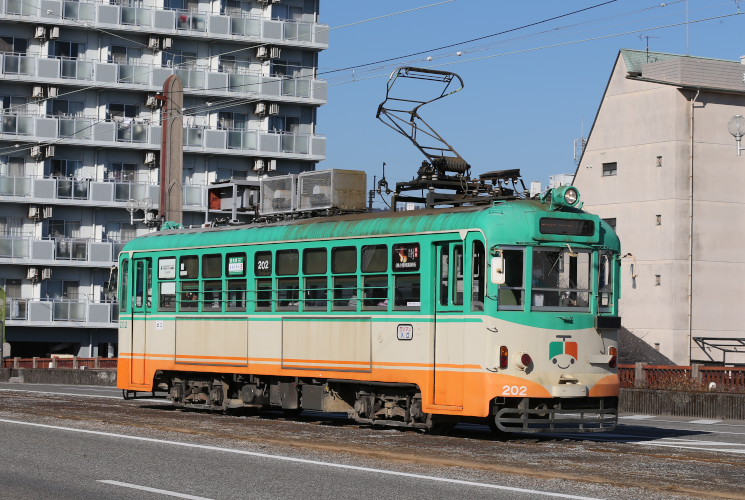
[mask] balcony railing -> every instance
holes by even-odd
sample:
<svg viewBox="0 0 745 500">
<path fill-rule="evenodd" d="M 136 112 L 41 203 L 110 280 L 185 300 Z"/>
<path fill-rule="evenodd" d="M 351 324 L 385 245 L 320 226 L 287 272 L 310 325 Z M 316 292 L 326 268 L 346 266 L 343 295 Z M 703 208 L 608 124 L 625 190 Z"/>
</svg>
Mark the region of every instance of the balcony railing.
<svg viewBox="0 0 745 500">
<path fill-rule="evenodd" d="M 105 267 L 114 262 L 126 243 L 124 242 L 106 241 L 82 238 L 38 238 L 27 236 L 15 236 L 1 235 L 0 240 L 0 262 L 5 259 L 16 260 L 29 260 L 28 264 L 47 265 L 58 264 L 62 261 L 73 261 L 91 267 Z"/>
<path fill-rule="evenodd" d="M 109 86 L 120 84 L 154 92 L 162 89 L 163 84 L 170 75 L 176 74 L 181 78 L 185 88 L 210 95 L 225 96 L 241 93 L 250 94 L 260 99 L 300 102 L 310 100 L 315 104 L 324 104 L 327 100 L 327 82 L 307 76 L 288 77 L 270 76 L 253 73 L 246 74 L 227 71 L 218 71 L 205 67 L 164 67 L 158 64 L 134 63 L 123 63 L 8 53 L 0 53 L 0 75 L 8 75 L 16 79 L 36 83 L 45 79 L 51 82 L 63 78 L 66 83 L 79 82 L 86 85 L 93 83 Z"/>
<path fill-rule="evenodd" d="M 67 299 L 19 299 L 11 298 L 6 301 L 8 326 L 58 326 L 62 323 L 84 323 L 80 326 L 118 328 L 119 307 L 117 302 Z"/>
<path fill-rule="evenodd" d="M 144 145 L 154 149 L 159 148 L 162 140 L 162 129 L 160 125 L 134 122 L 125 123 L 102 121 L 86 117 L 54 116 L 27 116 L 5 115 L 18 117 L 18 123 L 23 123 L 23 127 L 13 126 L 3 127 L 0 133 L 0 139 L 14 140 L 18 134 L 41 140 L 58 139 L 57 143 L 64 144 L 68 143 L 77 144 L 88 142 L 92 145 L 129 147 L 142 149 Z M 232 130 L 187 126 L 184 132 L 184 144 L 190 152 L 233 154 L 241 154 L 230 150 L 250 151 L 257 156 L 281 158 L 286 157 L 303 160 L 318 161 L 325 159 L 326 149 L 326 138 L 320 135 L 250 130 Z"/>
<path fill-rule="evenodd" d="M 149 197 L 153 208 L 158 208 L 159 204 L 160 187 L 156 184 L 113 181 L 95 181 L 87 179 L 23 177 L 5 176 L 0 175 L 0 202 L 4 197 L 23 198 L 24 203 L 55 204 L 62 200 L 74 200 L 79 205 L 120 207 L 125 208 L 127 201 L 132 200 L 142 201 Z M 183 190 L 183 209 L 201 211 L 206 208 L 206 187 L 201 185 L 184 185 Z"/>
<path fill-rule="evenodd" d="M 0 175 L 0 198 L 7 196 L 28 198 L 23 201 L 29 203 L 54 203 L 60 200 L 75 200 L 98 206 L 104 205 L 124 207 L 127 201 L 131 199 L 142 201 L 147 197 L 151 200 L 154 208 L 158 208 L 160 188 L 157 184 L 129 182 L 125 181 L 99 181 L 61 177 L 33 177 L 27 176 L 21 177 Z M 203 186 L 189 186 L 193 188 L 200 188 Z"/>
<path fill-rule="evenodd" d="M 55 0 L 3 0 L 0 4 L 0 16 L 5 18 L 28 17 L 47 24 L 87 23 L 96 28 L 125 29 L 130 25 L 145 28 L 150 32 L 175 35 L 176 33 L 213 39 L 235 40 L 239 37 L 248 41 L 270 41 L 278 44 L 310 48 L 321 50 L 328 48 L 329 40 L 329 27 L 318 23 L 288 20 L 277 20 L 233 14 L 228 15 L 123 5 L 113 5 L 108 2 L 86 2 Z"/>
</svg>

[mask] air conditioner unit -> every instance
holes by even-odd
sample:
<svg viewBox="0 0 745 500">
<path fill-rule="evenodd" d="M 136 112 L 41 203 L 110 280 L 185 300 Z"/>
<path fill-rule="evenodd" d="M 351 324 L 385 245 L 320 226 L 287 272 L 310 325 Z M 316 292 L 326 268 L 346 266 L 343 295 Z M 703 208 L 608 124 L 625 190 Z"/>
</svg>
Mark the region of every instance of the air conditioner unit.
<svg viewBox="0 0 745 500">
<path fill-rule="evenodd" d="M 34 34 L 34 38 L 42 40 L 46 39 L 47 31 L 47 30 L 45 26 L 36 26 L 35 29 Z"/>
<path fill-rule="evenodd" d="M 266 114 L 266 104 L 263 102 L 258 102 L 255 107 L 254 111 L 256 115 L 260 115 L 261 116 L 265 114 Z"/>
<path fill-rule="evenodd" d="M 266 161 L 266 167 L 268 171 L 276 171 L 277 167 L 277 160 L 275 159 L 271 159 Z"/>
<path fill-rule="evenodd" d="M 144 158 L 144 162 L 146 165 L 150 165 L 155 164 L 156 160 L 156 153 L 151 151 L 147 151 L 149 152 L 145 152 Z"/>
<path fill-rule="evenodd" d="M 44 267 L 43 269 L 42 267 L 41 278 L 43 280 L 48 280 L 52 278 L 52 269 L 49 267 Z"/>
<path fill-rule="evenodd" d="M 261 159 L 255 159 L 254 162 L 254 170 L 256 171 L 260 171 L 264 169 L 265 167 L 265 160 Z"/>
<path fill-rule="evenodd" d="M 160 102 L 155 95 L 148 95 L 146 99 L 146 101 L 145 105 L 148 107 L 155 108 L 159 106 L 159 102 Z"/>
<path fill-rule="evenodd" d="M 43 218 L 51 218 L 53 214 L 53 207 L 51 206 L 44 206 L 43 209 Z"/>
<path fill-rule="evenodd" d="M 272 59 L 276 59 L 280 57 L 281 55 L 281 48 L 279 47 L 271 47 L 269 53 L 270 51 L 270 56 L 268 56 Z"/>
<path fill-rule="evenodd" d="M 39 206 L 35 205 L 30 205 L 29 208 L 28 217 L 32 219 L 37 219 L 41 217 L 41 210 Z"/>
<path fill-rule="evenodd" d="M 268 47 L 266 46 L 258 46 L 256 50 L 256 54 L 257 58 L 259 58 L 264 59 L 268 57 L 269 53 Z"/>
<path fill-rule="evenodd" d="M 43 98 L 44 96 L 44 87 L 42 86 L 34 86 L 32 92 L 32 97 L 35 98 Z"/>
<path fill-rule="evenodd" d="M 173 44 L 173 39 L 170 37 L 164 37 L 162 40 L 162 44 L 161 44 L 163 49 L 168 49 L 172 48 Z"/>
<path fill-rule="evenodd" d="M 270 103 L 268 107 L 268 114 L 271 115 L 278 115 L 279 113 L 279 104 L 277 103 Z"/>
<path fill-rule="evenodd" d="M 50 40 L 59 38 L 59 27 L 57 26 L 53 26 L 49 28 L 48 29 L 48 37 Z"/>
<path fill-rule="evenodd" d="M 30 150 L 30 156 L 37 160 L 42 158 L 44 154 L 43 147 L 41 146 L 32 146 Z"/>
<path fill-rule="evenodd" d="M 39 275 L 38 268 L 33 267 L 29 267 L 27 270 L 27 279 L 34 281 L 36 281 L 37 280 Z"/>
<path fill-rule="evenodd" d="M 59 89 L 60 88 L 51 86 L 47 88 L 47 97 L 51 98 L 55 98 L 59 96 Z"/>
<path fill-rule="evenodd" d="M 150 49 L 154 50 L 158 50 L 160 47 L 160 40 L 158 36 L 149 36 L 148 38 L 147 47 Z"/>
<path fill-rule="evenodd" d="M 49 145 L 44 147 L 43 148 L 43 154 L 45 158 L 50 158 L 54 156 L 55 154 L 55 146 L 53 145 Z"/>
</svg>

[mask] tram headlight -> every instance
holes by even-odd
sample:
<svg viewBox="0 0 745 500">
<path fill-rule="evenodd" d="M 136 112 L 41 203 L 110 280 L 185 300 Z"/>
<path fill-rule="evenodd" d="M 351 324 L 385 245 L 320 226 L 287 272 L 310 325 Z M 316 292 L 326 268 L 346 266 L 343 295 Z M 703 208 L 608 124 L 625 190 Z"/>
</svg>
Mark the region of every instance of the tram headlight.
<svg viewBox="0 0 745 500">
<path fill-rule="evenodd" d="M 575 205 L 577 202 L 579 198 L 579 194 L 576 188 L 570 188 L 565 191 L 564 196 L 565 201 L 571 206 Z"/>
<path fill-rule="evenodd" d="M 552 190 L 552 204 L 556 207 L 574 207 L 578 205 L 580 198 L 579 190 L 573 186 L 562 186 Z"/>
<path fill-rule="evenodd" d="M 507 347 L 506 346 L 502 346 L 500 347 L 499 356 L 499 367 L 502 369 L 506 369 L 508 366 L 509 351 Z"/>
<path fill-rule="evenodd" d="M 617 347 L 610 347 L 608 351 L 608 353 L 611 357 L 611 358 L 609 362 L 609 367 L 611 368 L 615 368 L 617 367 L 618 357 L 618 351 Z"/>
</svg>

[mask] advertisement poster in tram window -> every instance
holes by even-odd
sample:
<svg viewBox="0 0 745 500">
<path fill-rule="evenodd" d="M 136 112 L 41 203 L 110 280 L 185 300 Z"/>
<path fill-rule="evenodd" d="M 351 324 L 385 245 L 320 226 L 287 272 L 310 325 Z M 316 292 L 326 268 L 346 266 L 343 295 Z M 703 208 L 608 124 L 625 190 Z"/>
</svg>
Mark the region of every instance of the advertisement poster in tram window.
<svg viewBox="0 0 745 500">
<path fill-rule="evenodd" d="M 392 258 L 394 271 L 418 271 L 420 264 L 420 245 L 417 243 L 407 243 L 403 244 L 393 244 L 393 254 Z"/>
</svg>

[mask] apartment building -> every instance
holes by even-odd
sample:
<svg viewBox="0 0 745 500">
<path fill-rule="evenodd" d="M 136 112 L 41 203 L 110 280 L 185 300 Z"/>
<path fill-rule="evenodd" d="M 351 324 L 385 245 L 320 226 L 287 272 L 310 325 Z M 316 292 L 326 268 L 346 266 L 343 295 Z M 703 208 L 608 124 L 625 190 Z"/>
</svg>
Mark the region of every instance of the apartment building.
<svg viewBox="0 0 745 500">
<path fill-rule="evenodd" d="M 328 27 L 319 23 L 319 0 L 112 0 L 108 1 L 0 0 L 0 284 L 7 293 L 6 337 L 14 356 L 44 356 L 55 353 L 89 356 L 116 356 L 117 304 L 112 289 L 112 266 L 127 240 L 153 230 L 144 223 L 145 209 L 158 210 L 162 131 L 159 93 L 169 75 L 179 75 L 184 87 L 183 224 L 203 224 L 211 218 L 206 191 L 214 182 L 256 180 L 260 176 L 311 171 L 325 156 L 325 138 L 316 134 L 316 109 L 327 101 L 327 84 L 317 76 L 318 53 L 328 47 Z"/>
<path fill-rule="evenodd" d="M 621 313 L 623 326 L 680 365 L 695 362 L 718 364 L 745 364 L 745 203 L 739 188 L 745 184 L 745 155 L 740 155 L 729 125 L 735 115 L 745 115 L 745 58 L 741 62 L 624 49 L 618 55 L 573 183 L 580 188 L 587 210 L 598 214 L 615 226 L 623 247 Z"/>
</svg>

